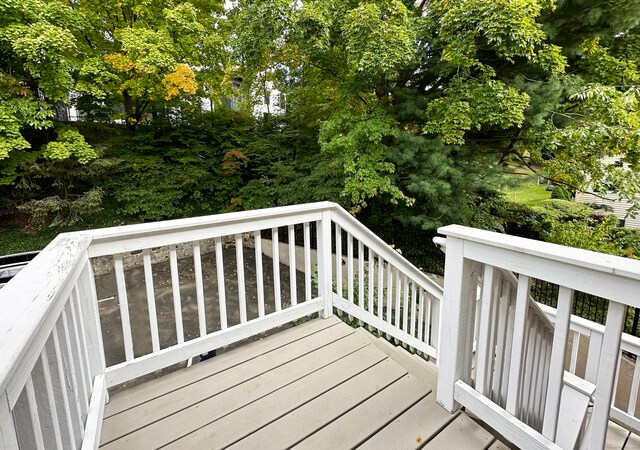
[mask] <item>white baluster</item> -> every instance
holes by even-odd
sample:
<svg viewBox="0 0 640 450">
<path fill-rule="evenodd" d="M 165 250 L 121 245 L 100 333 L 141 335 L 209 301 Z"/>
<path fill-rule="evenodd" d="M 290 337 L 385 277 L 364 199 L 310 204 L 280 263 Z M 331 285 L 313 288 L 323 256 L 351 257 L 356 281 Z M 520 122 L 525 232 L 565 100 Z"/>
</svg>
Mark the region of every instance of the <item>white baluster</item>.
<svg viewBox="0 0 640 450">
<path fill-rule="evenodd" d="M 263 274 L 262 247 L 262 242 L 260 229 L 254 232 L 254 241 L 256 265 L 257 298 L 258 302 L 258 316 L 262 318 L 265 314 L 264 283 Z"/>
</svg>

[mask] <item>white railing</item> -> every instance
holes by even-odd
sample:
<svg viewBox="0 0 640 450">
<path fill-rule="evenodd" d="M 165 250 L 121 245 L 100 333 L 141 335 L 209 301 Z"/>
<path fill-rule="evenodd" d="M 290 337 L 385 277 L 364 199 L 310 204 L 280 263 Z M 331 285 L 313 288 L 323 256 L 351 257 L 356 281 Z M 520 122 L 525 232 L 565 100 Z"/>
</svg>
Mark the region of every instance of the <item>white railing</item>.
<svg viewBox="0 0 640 450">
<path fill-rule="evenodd" d="M 130 226 L 61 235 L 0 292 L 0 443 L 2 448 L 41 448 L 53 442 L 57 448 L 97 448 L 107 389 L 315 313 L 327 318 L 335 307 L 430 357 L 437 357 L 442 291 L 437 285 L 337 205 L 327 202 Z M 193 289 L 185 287 L 185 276 L 193 280 Z"/>
<path fill-rule="evenodd" d="M 571 308 L 574 289 L 609 300 L 606 325 L 602 329 L 601 338 L 593 350 L 594 359 L 591 380 L 595 385 L 594 404 L 587 431 L 581 437 L 584 446 L 593 450 L 604 447 L 614 388 L 626 306 L 640 307 L 636 294 L 640 288 L 640 262 L 627 259 L 453 225 L 442 228 L 438 232 L 446 236 L 445 289 L 443 303 L 443 324 L 439 364 L 438 401 L 451 412 L 459 403 L 477 415 L 515 444 L 523 448 L 558 448 L 561 433 L 558 428 L 565 383 L 565 357 L 571 322 Z M 529 293 L 532 277 L 559 285 L 558 307 L 552 336 L 540 330 L 540 323 L 531 334 L 531 314 L 540 308 L 532 309 Z M 492 336 L 500 335 L 499 324 L 493 312 L 500 304 L 495 273 L 513 272 L 517 277 L 513 330 L 506 338 L 505 355 L 498 354 L 497 341 Z M 485 363 L 509 358 L 508 378 L 501 380 L 506 396 L 506 402 L 498 401 L 485 390 L 487 375 L 496 376 L 496 370 Z M 475 318 L 478 279 L 483 276 L 483 292 L 479 318 Z M 477 376 L 472 368 L 473 344 L 477 330 Z M 544 391 L 531 394 L 531 379 L 545 381 L 535 385 L 544 387 Z M 533 374 L 527 367 L 537 367 Z M 551 355 L 546 359 L 544 348 Z M 535 363 L 536 358 L 545 364 Z"/>
<path fill-rule="evenodd" d="M 368 229 L 342 209 L 336 209 L 332 215 L 336 248 L 342 248 L 342 244 L 346 243 L 345 271 L 341 270 L 336 271 L 334 306 L 368 324 L 379 331 L 433 358 L 437 358 L 437 350 L 440 327 L 440 304 L 443 289 L 434 282 Z M 342 264 L 342 256 L 338 250 L 336 265 Z"/>
<path fill-rule="evenodd" d="M 640 387 L 640 338 L 627 334 L 623 334 L 617 358 L 616 371 L 611 409 L 610 418 L 630 430 L 640 433 L 640 410 L 637 406 Z M 604 326 L 577 316 L 572 315 L 570 324 L 571 334 L 569 341 L 571 345 L 570 357 L 565 362 L 565 370 L 591 383 L 596 385 L 598 372 L 601 362 L 600 357 L 605 330 Z M 551 320 L 555 321 L 557 313 L 556 309 L 545 305 L 539 306 Z"/>
<path fill-rule="evenodd" d="M 88 446 L 97 446 L 98 438 L 95 422 L 100 420 L 106 394 L 104 361 L 93 277 L 86 253 L 92 238 L 83 234 L 68 234 L 59 236 L 20 273 L 0 291 L 0 397 L 0 447 L 8 449 L 19 448 L 41 449 L 52 445 L 57 448 L 79 448 L 83 442 Z M 91 415 L 95 420 L 86 420 Z"/>
</svg>

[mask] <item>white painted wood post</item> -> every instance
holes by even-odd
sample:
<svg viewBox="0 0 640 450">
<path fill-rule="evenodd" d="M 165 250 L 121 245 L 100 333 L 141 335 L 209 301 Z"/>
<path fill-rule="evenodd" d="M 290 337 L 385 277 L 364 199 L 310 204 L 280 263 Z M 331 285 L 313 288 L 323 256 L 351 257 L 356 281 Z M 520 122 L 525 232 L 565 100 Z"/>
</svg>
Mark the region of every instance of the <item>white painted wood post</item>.
<svg viewBox="0 0 640 450">
<path fill-rule="evenodd" d="M 324 302 L 324 308 L 321 312 L 321 318 L 327 318 L 333 315 L 332 289 L 331 232 L 332 223 L 330 210 L 326 210 L 322 212 L 322 218 L 318 224 L 318 257 L 319 261 L 318 270 L 318 282 L 319 296 L 323 298 Z M 336 269 L 341 271 L 341 266 Z"/>
<path fill-rule="evenodd" d="M 471 354 L 464 354 L 469 340 L 473 338 L 472 326 L 476 287 L 473 283 L 473 263 L 463 258 L 464 241 L 456 238 L 447 238 L 447 248 L 445 264 L 445 282 L 442 309 L 443 316 L 439 354 L 437 400 L 448 412 L 452 412 L 459 407 L 454 399 L 455 382 L 461 379 L 467 383 L 469 376 L 468 370 L 470 366 Z"/>
<path fill-rule="evenodd" d="M 560 285 L 559 290 L 555 328 L 553 335 L 553 343 L 550 362 L 549 374 L 544 419 L 542 432 L 544 436 L 555 442 L 556 438 L 561 397 L 564 381 L 564 364 L 568 335 L 570 328 L 571 314 L 571 310 L 573 298 L 573 290 Z"/>
<path fill-rule="evenodd" d="M 596 449 L 604 448 L 607 434 L 609 415 L 613 394 L 617 364 L 626 310 L 626 304 L 610 301 L 608 307 L 604 338 L 602 342 L 602 349 L 596 387 L 593 412 L 590 423 L 591 433 L 589 440 L 589 449 Z"/>
<path fill-rule="evenodd" d="M 78 281 L 78 285 L 81 298 L 79 299 L 81 308 L 82 323 L 88 333 L 88 340 L 87 344 L 91 363 L 91 369 L 93 377 L 105 371 L 106 367 L 105 355 L 98 304 L 94 273 L 91 263 L 88 259 L 86 265 Z"/>
<path fill-rule="evenodd" d="M 13 419 L 6 392 L 3 392 L 0 396 L 0 447 L 4 449 L 18 449 L 18 442 L 17 433 Z"/>
<path fill-rule="evenodd" d="M 517 290 L 515 315 L 514 319 L 513 338 L 511 350 L 511 358 L 508 377 L 508 387 L 506 409 L 510 414 L 516 416 L 520 408 L 520 388 L 522 381 L 522 377 L 525 343 L 525 336 L 528 323 L 529 297 L 529 293 L 531 281 L 527 275 L 520 274 Z"/>
</svg>

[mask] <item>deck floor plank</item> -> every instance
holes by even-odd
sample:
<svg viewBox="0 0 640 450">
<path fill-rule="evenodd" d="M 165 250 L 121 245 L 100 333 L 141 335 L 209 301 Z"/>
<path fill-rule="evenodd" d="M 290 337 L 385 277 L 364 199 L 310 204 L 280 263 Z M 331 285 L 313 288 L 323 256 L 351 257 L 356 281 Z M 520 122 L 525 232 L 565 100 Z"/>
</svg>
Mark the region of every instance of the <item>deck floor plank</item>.
<svg viewBox="0 0 640 450">
<path fill-rule="evenodd" d="M 169 445 L 167 449 L 212 448 L 224 448 L 248 436 L 263 427 L 334 388 L 336 386 L 353 379 L 357 384 L 364 374 L 369 377 L 397 378 L 403 375 L 403 371 L 371 346 L 364 348 L 277 391 L 196 431 Z"/>
<path fill-rule="evenodd" d="M 289 414 L 278 419 L 242 440 L 233 445 L 228 449 L 253 449 L 258 448 L 265 450 L 288 448 L 305 438 L 343 414 L 347 412 L 356 405 L 371 397 L 389 385 L 406 376 L 407 372 L 388 359 L 383 372 L 379 372 L 377 366 L 357 376 L 298 408 Z"/>
<path fill-rule="evenodd" d="M 425 396 L 432 392 L 432 388 L 412 374 L 408 374 L 330 423 L 298 444 L 293 448 L 302 449 L 333 448 L 353 448 L 374 434 Z"/>
<path fill-rule="evenodd" d="M 264 354 L 236 366 L 232 369 L 214 373 L 211 377 L 202 378 L 196 382 L 188 384 L 179 389 L 173 390 L 161 396 L 111 416 L 104 421 L 101 441 L 104 445 L 110 442 L 145 426 L 163 419 L 178 411 L 187 408 L 193 404 L 211 398 L 248 380 L 288 363 L 300 357 L 310 354 L 315 350 L 331 344 L 345 337 L 354 334 L 348 328 L 340 327 L 329 327 L 280 348 L 284 351 Z M 165 390 L 162 382 L 152 382 L 161 392 Z M 366 342 L 360 338 L 359 342 Z M 215 365 L 213 360 L 210 365 Z"/>
<path fill-rule="evenodd" d="M 190 406 L 136 430 L 104 446 L 105 449 L 126 449 L 148 447 L 157 448 L 172 442 L 177 439 L 264 396 L 369 344 L 354 333 L 340 339 L 259 375 L 251 378 L 250 382 L 237 384 L 230 388 L 204 400 L 197 391 L 191 393 L 194 397 L 185 398 L 185 404 L 190 403 Z M 130 430 L 134 428 L 127 421 L 119 421 L 120 431 L 124 426 Z M 130 420 L 138 420 L 137 408 L 131 409 Z M 216 385 L 218 377 L 214 377 L 205 384 Z M 298 346 L 307 347 L 303 343 Z M 158 401 L 158 406 L 164 404 Z M 169 408 L 172 403 L 167 403 Z M 231 373 L 237 373 L 237 369 Z"/>
<path fill-rule="evenodd" d="M 630 433 L 630 434 L 625 444 L 624 449 L 625 450 L 640 450 L 640 436 L 634 433 Z"/>
<path fill-rule="evenodd" d="M 605 443 L 605 448 L 608 450 L 622 450 L 627 439 L 630 433 L 628 430 L 617 424 L 609 420 L 607 435 Z"/>
<path fill-rule="evenodd" d="M 506 449 L 488 432 L 464 413 L 449 414 L 435 402 L 435 366 L 402 353 L 389 345 L 385 345 L 333 318 L 328 320 L 315 320 L 219 355 L 211 360 L 115 394 L 108 408 L 109 416 L 103 421 L 102 448 L 107 450 L 122 449 L 208 449 L 229 448 L 236 449 L 327 448 L 406 449 L 455 449 L 484 450 L 494 444 L 491 450 Z"/>
<path fill-rule="evenodd" d="M 431 450 L 442 449 L 468 449 L 483 450 L 489 448 L 495 439 L 494 436 L 465 414 L 461 414 L 446 428 L 422 448 Z"/>
<path fill-rule="evenodd" d="M 118 413 L 154 399 L 172 391 L 177 390 L 220 372 L 227 370 L 252 359 L 266 355 L 280 348 L 298 340 L 307 338 L 314 334 L 342 323 L 338 318 L 333 317 L 323 320 L 313 320 L 289 329 L 243 345 L 241 352 L 235 351 L 223 353 L 208 361 L 162 376 L 162 382 L 148 382 L 128 388 L 112 396 L 110 402 L 105 408 L 105 419 Z"/>
<path fill-rule="evenodd" d="M 451 414 L 435 403 L 435 394 L 432 393 L 416 404 L 360 446 L 359 448 L 372 450 L 381 449 L 409 450 L 419 448 L 430 440 L 458 416 Z"/>
</svg>

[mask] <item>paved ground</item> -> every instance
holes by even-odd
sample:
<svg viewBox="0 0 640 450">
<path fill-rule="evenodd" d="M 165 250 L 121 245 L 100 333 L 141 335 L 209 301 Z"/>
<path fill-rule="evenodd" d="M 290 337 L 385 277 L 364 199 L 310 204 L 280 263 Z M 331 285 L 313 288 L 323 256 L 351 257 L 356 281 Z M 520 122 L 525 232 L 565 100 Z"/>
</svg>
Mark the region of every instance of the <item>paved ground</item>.
<svg viewBox="0 0 640 450">
<path fill-rule="evenodd" d="M 107 367 L 125 361 L 123 339 L 118 298 L 114 273 L 96 276 L 96 282 Z M 151 341 L 144 272 L 143 266 L 125 270 L 125 276 L 134 349 L 134 353 L 137 357 L 151 352 Z M 160 343 L 161 349 L 176 344 L 176 331 L 170 268 L 169 261 L 153 264 L 153 274 Z M 185 258 L 178 261 L 183 321 L 185 340 L 189 340 L 199 336 L 194 269 L 193 258 Z M 220 321 L 215 253 L 209 253 L 202 256 L 206 319 L 208 333 L 220 329 Z M 228 326 L 239 324 L 237 271 L 235 249 L 232 245 L 223 251 Z M 255 260 L 254 248 L 244 248 L 244 261 L 247 310 L 248 320 L 258 316 Z M 265 255 L 263 259 L 263 265 L 266 313 L 274 311 L 273 264 L 272 259 Z M 290 288 L 289 266 L 280 263 L 280 272 L 282 305 L 291 304 Z M 304 299 L 304 273 L 297 271 L 296 287 L 298 299 Z M 317 290 L 313 287 L 314 296 Z"/>
</svg>

